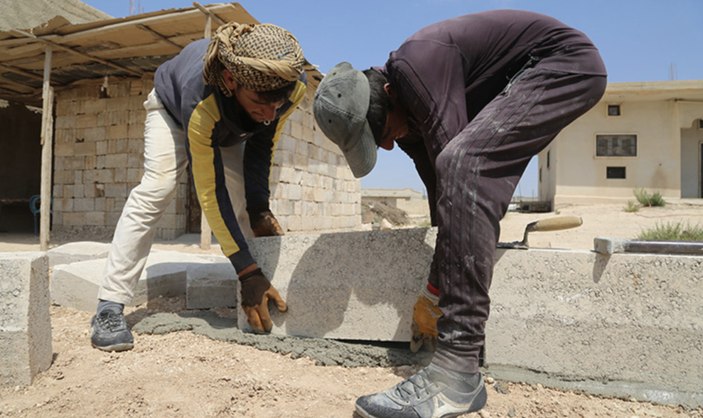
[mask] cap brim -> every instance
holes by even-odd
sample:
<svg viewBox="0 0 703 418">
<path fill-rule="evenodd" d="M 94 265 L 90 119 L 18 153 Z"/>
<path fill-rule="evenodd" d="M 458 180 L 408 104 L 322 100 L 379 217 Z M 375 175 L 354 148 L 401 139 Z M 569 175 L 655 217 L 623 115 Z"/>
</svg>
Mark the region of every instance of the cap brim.
<svg viewBox="0 0 703 418">
<path fill-rule="evenodd" d="M 373 134 L 368 121 L 366 121 L 358 141 L 356 141 L 353 147 L 343 152 L 349 166 L 353 174 L 357 178 L 365 177 L 374 168 L 377 157 L 377 148 Z"/>
</svg>

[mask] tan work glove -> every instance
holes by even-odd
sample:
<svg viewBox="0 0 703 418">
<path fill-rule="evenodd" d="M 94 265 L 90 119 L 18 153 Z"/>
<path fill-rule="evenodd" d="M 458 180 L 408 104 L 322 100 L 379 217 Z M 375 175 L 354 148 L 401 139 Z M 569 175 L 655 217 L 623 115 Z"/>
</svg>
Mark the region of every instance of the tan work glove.
<svg viewBox="0 0 703 418">
<path fill-rule="evenodd" d="M 250 224 L 255 237 L 272 236 L 279 236 L 284 235 L 284 232 L 277 220 L 271 211 L 267 210 L 254 215 L 250 215 Z"/>
<path fill-rule="evenodd" d="M 275 288 L 270 284 L 269 280 L 265 277 L 260 268 L 239 277 L 240 283 L 241 305 L 247 317 L 248 322 L 255 333 L 261 333 L 270 332 L 273 324 L 271 318 L 268 305 L 269 301 L 273 301 L 280 312 L 286 312 L 288 308 L 285 302 Z"/>
<path fill-rule="evenodd" d="M 410 343 L 410 350 L 417 353 L 423 345 L 429 351 L 435 351 L 437 343 L 438 332 L 437 329 L 437 320 L 443 315 L 438 305 L 438 301 L 439 297 L 431 292 L 427 287 L 432 287 L 433 290 L 437 290 L 429 284 L 422 289 L 413 309 L 412 336 Z"/>
</svg>

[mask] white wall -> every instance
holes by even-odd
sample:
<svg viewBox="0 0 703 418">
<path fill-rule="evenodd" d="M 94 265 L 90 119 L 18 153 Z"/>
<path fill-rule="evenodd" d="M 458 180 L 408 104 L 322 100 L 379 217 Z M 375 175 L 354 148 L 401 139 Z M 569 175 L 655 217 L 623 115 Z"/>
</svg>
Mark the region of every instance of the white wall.
<svg viewBox="0 0 703 418">
<path fill-rule="evenodd" d="M 678 112 L 673 101 L 657 101 L 653 102 L 639 101 L 616 103 L 621 105 L 621 116 L 608 116 L 606 111 L 608 102 L 603 101 L 562 131 L 555 141 L 558 141 L 556 173 L 558 183 L 555 193 L 555 204 L 571 200 L 632 199 L 634 189 L 641 188 L 659 192 L 665 197 L 680 197 L 681 171 L 680 158 L 681 154 L 678 121 Z M 637 134 L 637 157 L 596 157 L 596 134 Z M 606 169 L 610 166 L 626 166 L 626 179 L 606 179 Z"/>
</svg>

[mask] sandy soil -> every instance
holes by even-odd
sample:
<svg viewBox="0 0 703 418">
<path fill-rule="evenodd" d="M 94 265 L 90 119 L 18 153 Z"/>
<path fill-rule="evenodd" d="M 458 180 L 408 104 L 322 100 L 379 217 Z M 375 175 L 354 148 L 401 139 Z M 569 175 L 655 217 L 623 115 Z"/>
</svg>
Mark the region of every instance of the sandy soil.
<svg viewBox="0 0 703 418">
<path fill-rule="evenodd" d="M 105 353 L 91 348 L 89 342 L 89 322 L 91 314 L 54 306 L 52 312 L 54 362 L 51 368 L 37 377 L 30 387 L 0 388 L 0 417 L 76 417 L 80 416 L 183 417 L 353 417 L 354 400 L 359 396 L 385 389 L 413 373 L 416 366 L 343 368 L 338 366 L 318 366 L 311 358 L 279 354 L 225 341 L 214 340 L 189 331 L 179 331 L 158 335 L 136 334 L 136 346 L 132 351 L 121 353 Z M 627 400 L 605 398 L 489 379 L 489 398 L 487 407 L 481 413 L 465 415 L 472 417 L 703 417 L 703 409 L 690 410 L 680 407 L 663 406 Z M 581 248 L 591 249 L 594 236 L 633 238 L 642 230 L 663 222 L 687 222 L 694 225 L 703 221 L 703 205 L 683 202 L 662 208 L 643 209 L 635 213 L 625 213 L 620 205 L 562 208 L 558 214 L 582 216 L 584 226 L 566 231 L 535 233 L 530 236 L 530 244 L 535 247 Z M 127 309 L 129 324 L 133 325 L 157 313 L 182 311 L 182 300 L 162 300 Z M 531 221 L 555 214 L 528 214 L 510 213 L 503 222 L 502 241 L 520 240 L 525 225 Z M 36 250 L 36 241 L 14 243 L 6 236 L 0 235 L 0 251 Z M 172 249 L 195 251 L 192 241 L 159 244 Z"/>
</svg>

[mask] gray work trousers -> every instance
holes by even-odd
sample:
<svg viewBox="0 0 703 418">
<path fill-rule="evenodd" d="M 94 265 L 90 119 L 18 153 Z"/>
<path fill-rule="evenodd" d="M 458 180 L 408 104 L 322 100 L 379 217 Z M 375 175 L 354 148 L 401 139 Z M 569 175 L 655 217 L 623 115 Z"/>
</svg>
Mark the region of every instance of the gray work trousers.
<svg viewBox="0 0 703 418">
<path fill-rule="evenodd" d="M 489 290 L 493 272 L 495 252 L 500 233 L 500 221 L 505 214 L 517 184 L 531 158 L 545 148 L 561 130 L 596 104 L 605 92 L 606 77 L 557 71 L 541 67 L 539 63 L 516 75 L 501 93 L 486 106 L 441 152 L 435 162 L 437 178 L 437 216 L 438 234 L 433 261 L 433 272 L 440 291 L 439 305 L 443 313 L 438 322 L 439 341 L 433 362 L 447 368 L 463 372 L 474 373 L 479 371 L 479 353 L 485 339 L 484 330 L 490 307 Z"/>
</svg>

